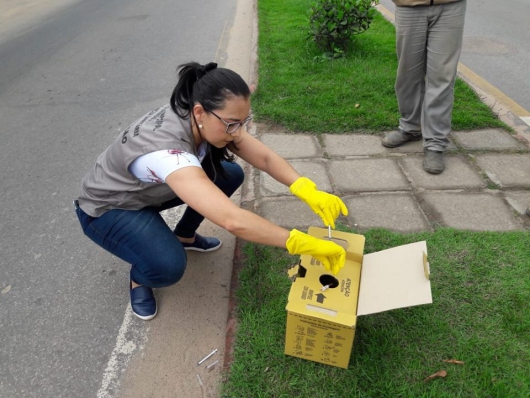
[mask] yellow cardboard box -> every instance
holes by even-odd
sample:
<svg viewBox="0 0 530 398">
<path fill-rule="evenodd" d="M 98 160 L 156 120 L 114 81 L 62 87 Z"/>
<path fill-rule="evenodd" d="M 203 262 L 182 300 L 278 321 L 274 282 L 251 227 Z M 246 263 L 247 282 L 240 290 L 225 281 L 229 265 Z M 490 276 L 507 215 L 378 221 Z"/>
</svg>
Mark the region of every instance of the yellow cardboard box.
<svg viewBox="0 0 530 398">
<path fill-rule="evenodd" d="M 316 260 L 308 255 L 302 255 L 299 264 L 290 270 L 289 274 L 294 281 L 291 288 L 286 308 L 287 312 L 287 322 L 285 344 L 285 354 L 342 368 L 347 368 L 351 354 L 356 326 L 357 316 L 381 312 L 393 309 L 432 303 L 432 298 L 427 257 L 427 246 L 425 241 L 405 245 L 374 253 L 363 255 L 365 238 L 359 235 L 332 230 L 332 240 L 343 246 L 348 251 L 344 268 L 335 277 Z M 308 234 L 320 238 L 328 238 L 328 229 L 309 227 Z"/>
</svg>

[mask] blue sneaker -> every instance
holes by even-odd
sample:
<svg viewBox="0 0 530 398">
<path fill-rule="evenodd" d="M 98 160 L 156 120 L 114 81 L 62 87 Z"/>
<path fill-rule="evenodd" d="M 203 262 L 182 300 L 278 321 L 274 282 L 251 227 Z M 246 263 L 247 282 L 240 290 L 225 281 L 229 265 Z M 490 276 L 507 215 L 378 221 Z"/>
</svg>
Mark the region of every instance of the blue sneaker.
<svg viewBox="0 0 530 398">
<path fill-rule="evenodd" d="M 204 237 L 196 233 L 195 236 L 195 241 L 192 243 L 187 243 L 181 242 L 185 250 L 190 250 L 202 252 L 208 252 L 216 250 L 221 246 L 221 242 L 219 239 L 212 237 Z"/>
<path fill-rule="evenodd" d="M 149 320 L 155 317 L 157 313 L 157 306 L 155 298 L 153 294 L 152 288 L 147 287 L 143 286 L 139 286 L 135 288 L 132 288 L 132 283 L 130 283 L 130 297 L 132 312 L 139 318 L 143 320 Z"/>
</svg>

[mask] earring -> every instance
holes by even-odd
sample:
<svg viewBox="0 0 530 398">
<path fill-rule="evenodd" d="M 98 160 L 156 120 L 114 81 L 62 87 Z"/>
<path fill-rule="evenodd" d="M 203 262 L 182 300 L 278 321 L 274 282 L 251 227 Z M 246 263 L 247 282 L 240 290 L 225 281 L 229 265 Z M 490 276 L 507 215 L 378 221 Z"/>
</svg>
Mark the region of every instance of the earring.
<svg viewBox="0 0 530 398">
<path fill-rule="evenodd" d="M 198 125 L 199 129 L 202 129 L 203 128 L 202 124 L 200 124 Z"/>
</svg>

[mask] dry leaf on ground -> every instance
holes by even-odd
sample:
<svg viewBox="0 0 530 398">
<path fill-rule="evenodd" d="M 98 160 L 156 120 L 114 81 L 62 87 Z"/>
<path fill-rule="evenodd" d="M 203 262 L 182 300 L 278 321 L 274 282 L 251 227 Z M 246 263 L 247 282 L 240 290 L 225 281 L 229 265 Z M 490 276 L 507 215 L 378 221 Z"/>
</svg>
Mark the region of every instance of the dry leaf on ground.
<svg viewBox="0 0 530 398">
<path fill-rule="evenodd" d="M 442 360 L 442 362 L 450 363 L 455 364 L 465 364 L 463 363 L 465 362 L 454 359 L 450 359 L 446 360 Z"/>
<path fill-rule="evenodd" d="M 447 376 L 447 372 L 445 370 L 441 370 L 436 373 L 431 375 L 424 379 L 424 382 L 437 378 L 441 377 L 445 377 Z"/>
</svg>

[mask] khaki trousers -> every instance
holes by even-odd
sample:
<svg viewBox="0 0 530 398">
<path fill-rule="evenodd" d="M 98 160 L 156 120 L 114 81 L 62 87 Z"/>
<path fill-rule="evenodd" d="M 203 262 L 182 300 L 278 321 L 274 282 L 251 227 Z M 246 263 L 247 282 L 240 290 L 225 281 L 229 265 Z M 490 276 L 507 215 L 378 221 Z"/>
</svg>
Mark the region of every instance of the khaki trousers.
<svg viewBox="0 0 530 398">
<path fill-rule="evenodd" d="M 461 51 L 466 7 L 466 0 L 457 2 L 430 6 L 396 6 L 395 16 L 396 36 L 396 46 L 398 61 L 398 67 L 395 88 L 400 114 L 399 128 L 405 132 L 423 134 L 424 148 L 443 152 L 449 143 L 448 136 L 451 131 L 451 122 L 454 97 L 454 87 L 457 71 L 457 67 Z"/>
</svg>

